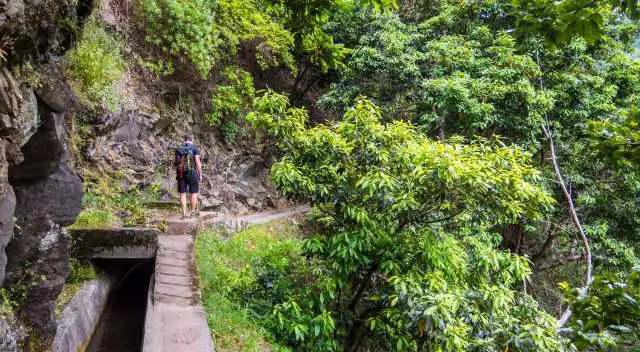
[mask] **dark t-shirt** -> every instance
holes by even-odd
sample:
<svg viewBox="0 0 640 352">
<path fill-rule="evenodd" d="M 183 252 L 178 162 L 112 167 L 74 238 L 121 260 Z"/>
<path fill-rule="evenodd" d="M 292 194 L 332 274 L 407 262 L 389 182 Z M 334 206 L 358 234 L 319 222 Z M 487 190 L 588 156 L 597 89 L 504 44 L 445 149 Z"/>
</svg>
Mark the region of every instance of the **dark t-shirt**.
<svg viewBox="0 0 640 352">
<path fill-rule="evenodd" d="M 175 161 L 176 171 L 178 171 L 179 157 L 191 151 L 194 156 L 200 155 L 199 149 L 193 144 L 191 143 L 184 143 L 184 144 L 177 148 L 175 154 Z M 193 165 L 194 169 L 197 166 Z"/>
</svg>

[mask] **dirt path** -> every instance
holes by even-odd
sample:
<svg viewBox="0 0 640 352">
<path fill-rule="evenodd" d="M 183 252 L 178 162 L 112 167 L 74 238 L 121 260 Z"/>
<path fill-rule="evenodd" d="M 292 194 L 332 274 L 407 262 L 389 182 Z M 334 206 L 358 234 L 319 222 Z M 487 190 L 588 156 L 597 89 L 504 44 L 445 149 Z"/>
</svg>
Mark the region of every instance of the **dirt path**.
<svg viewBox="0 0 640 352">
<path fill-rule="evenodd" d="M 210 225 L 222 225 L 232 232 L 240 231 L 251 225 L 267 223 L 278 219 L 290 217 L 294 215 L 304 213 L 308 211 L 309 207 L 305 205 L 279 210 L 260 212 L 246 215 L 236 216 L 221 215 L 217 213 L 213 213 L 203 212 L 201 215 L 201 224 L 205 226 Z"/>
</svg>

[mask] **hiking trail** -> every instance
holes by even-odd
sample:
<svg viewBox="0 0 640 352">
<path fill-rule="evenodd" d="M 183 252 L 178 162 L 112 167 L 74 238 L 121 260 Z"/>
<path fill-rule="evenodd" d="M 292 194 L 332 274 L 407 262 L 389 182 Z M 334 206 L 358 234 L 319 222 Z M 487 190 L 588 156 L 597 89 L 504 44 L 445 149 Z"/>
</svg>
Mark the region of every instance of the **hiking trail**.
<svg viewBox="0 0 640 352">
<path fill-rule="evenodd" d="M 166 216 L 167 231 L 158 236 L 158 245 L 154 277 L 151 284 L 145 325 L 144 352 L 213 352 L 215 348 L 207 322 L 207 316 L 201 303 L 199 286 L 197 280 L 194 252 L 194 241 L 199 226 L 214 225 L 222 225 L 232 232 L 241 230 L 250 225 L 268 222 L 308 211 L 307 205 L 293 208 L 241 216 L 220 216 L 216 213 L 201 213 L 200 218 L 183 219 L 177 215 Z"/>
</svg>

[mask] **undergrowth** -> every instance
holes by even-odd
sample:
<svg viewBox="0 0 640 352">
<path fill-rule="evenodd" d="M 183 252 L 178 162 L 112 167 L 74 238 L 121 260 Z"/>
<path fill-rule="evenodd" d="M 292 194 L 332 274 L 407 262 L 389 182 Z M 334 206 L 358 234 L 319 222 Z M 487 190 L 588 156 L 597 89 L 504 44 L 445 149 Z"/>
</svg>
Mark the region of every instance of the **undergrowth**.
<svg viewBox="0 0 640 352">
<path fill-rule="evenodd" d="M 84 185 L 85 191 L 82 201 L 82 211 L 71 228 L 111 228 L 120 225 L 127 227 L 144 226 L 149 225 L 152 216 L 144 203 L 158 199 L 160 186 L 155 183 L 144 189 L 133 187 L 126 189 L 122 184 L 120 180 L 103 176 L 95 177 L 88 175 L 85 179 Z"/>
<path fill-rule="evenodd" d="M 90 20 L 84 27 L 79 40 L 75 47 L 66 54 L 65 59 L 67 75 L 71 78 L 71 85 L 76 95 L 80 97 L 90 106 L 103 106 L 111 110 L 115 109 L 119 100 L 115 87 L 117 82 L 123 74 L 125 69 L 125 63 L 122 53 L 122 44 L 110 34 L 106 32 L 97 20 Z"/>
<path fill-rule="evenodd" d="M 255 97 L 254 81 L 250 73 L 242 69 L 235 67 L 228 67 L 223 71 L 224 83 L 217 85 L 214 93 L 211 98 L 211 111 L 205 115 L 206 120 L 211 126 L 220 126 L 225 140 L 229 144 L 234 144 L 238 136 L 245 137 L 247 134 L 247 127 L 244 117 L 252 109 L 252 102 Z"/>
<path fill-rule="evenodd" d="M 91 265 L 87 263 L 83 263 L 76 259 L 72 258 L 70 262 L 71 270 L 69 277 L 67 278 L 62 290 L 56 300 L 56 315 L 59 315 L 67 304 L 80 289 L 85 282 L 95 279 L 96 275 L 95 271 Z"/>
<path fill-rule="evenodd" d="M 277 221 L 268 224 L 251 227 L 225 240 L 223 233 L 212 230 L 206 230 L 199 234 L 195 246 L 197 267 L 203 292 L 203 303 L 207 313 L 209 326 L 216 341 L 216 348 L 221 351 L 262 351 L 266 350 L 287 351 L 285 347 L 275 344 L 269 330 L 269 313 L 273 300 L 278 300 L 283 293 L 282 287 L 295 284 L 287 276 L 294 268 L 299 266 L 301 259 L 298 227 L 286 221 Z M 268 295 L 263 292 L 266 286 L 269 290 Z"/>
</svg>

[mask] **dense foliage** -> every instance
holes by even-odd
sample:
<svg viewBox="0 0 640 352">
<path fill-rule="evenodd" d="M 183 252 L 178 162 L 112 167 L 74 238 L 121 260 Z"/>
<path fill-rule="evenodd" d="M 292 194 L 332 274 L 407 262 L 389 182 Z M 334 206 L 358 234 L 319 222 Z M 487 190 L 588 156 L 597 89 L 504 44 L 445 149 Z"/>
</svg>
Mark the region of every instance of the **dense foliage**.
<svg viewBox="0 0 640 352">
<path fill-rule="evenodd" d="M 615 350 L 621 345 L 636 346 L 640 336 L 640 268 L 636 268 L 623 279 L 610 274 L 604 274 L 597 278 L 593 284 L 588 295 L 581 298 L 578 292 L 569 292 L 569 301 L 575 310 L 575 317 L 567 330 L 580 350 L 588 349 Z M 565 286 L 565 290 L 569 289 Z"/>
<path fill-rule="evenodd" d="M 217 125 L 222 126 L 223 132 L 226 142 L 232 144 L 235 140 L 237 134 L 244 131 L 244 116 L 250 111 L 255 94 L 254 82 L 250 73 L 239 68 L 230 66 L 223 71 L 224 82 L 216 86 L 215 91 L 212 96 L 212 111 L 206 115 L 207 122 L 211 125 L 215 126 Z"/>
<path fill-rule="evenodd" d="M 240 42 L 258 41 L 258 61 L 263 67 L 294 64 L 290 51 L 294 41 L 291 34 L 276 21 L 271 18 L 269 8 L 260 1 L 250 1 L 228 0 L 216 1 L 210 0 L 184 1 L 162 0 L 142 0 L 142 11 L 148 24 L 148 41 L 157 45 L 166 53 L 179 57 L 183 55 L 187 57 L 205 79 L 209 76 L 211 69 L 221 61 L 225 65 L 237 50 Z"/>
<path fill-rule="evenodd" d="M 447 144 L 430 140 L 408 124 L 399 121 L 383 126 L 379 109 L 362 99 L 335 125 L 304 128 L 306 113 L 301 109 L 287 109 L 287 98 L 269 93 L 257 100 L 258 112 L 250 118 L 276 138 L 284 157 L 272 168 L 274 183 L 288 196 L 314 205 L 320 213 L 317 219 L 323 226 L 305 242 L 305 253 L 314 263 L 313 271 L 319 274 L 313 285 L 300 290 L 274 308 L 280 336 L 300 350 L 358 350 L 363 344 L 399 350 L 561 350 L 561 341 L 555 333 L 555 320 L 537 309 L 535 301 L 518 289 L 531 273 L 528 262 L 522 257 L 498 250 L 499 238 L 492 230 L 495 225 L 512 222 L 521 217 L 538 219 L 553 202 L 548 193 L 536 185 L 541 175 L 529 165 L 529 155 L 516 146 L 493 147 L 486 141 L 465 142 L 454 139 Z"/>
<path fill-rule="evenodd" d="M 76 94 L 84 99 L 90 105 L 101 105 L 113 110 L 118 102 L 118 93 L 114 87 L 124 72 L 125 64 L 122 55 L 122 44 L 102 28 L 98 22 L 92 20 L 85 26 L 75 47 L 66 54 L 67 68 Z"/>
<path fill-rule="evenodd" d="M 429 2 L 416 1 L 403 3 L 401 16 L 385 16 L 362 12 L 355 16 L 341 18 L 333 24 L 334 35 L 353 49 L 345 70 L 320 100 L 321 105 L 336 112 L 344 111 L 361 94 L 374 99 L 382 108 L 386 119 L 411 121 L 424 131 L 442 138 L 452 135 L 496 137 L 517 144 L 535 155 L 540 169 L 551 179 L 555 177 L 549 162 L 549 145 L 542 132 L 542 125 L 549 125 L 556 136 L 560 164 L 595 249 L 595 264 L 600 269 L 626 273 L 637 263 L 638 195 L 639 175 L 633 165 L 636 152 L 634 128 L 640 74 L 631 41 L 637 34 L 638 24 L 622 16 L 614 3 L 574 2 L 582 6 L 577 13 L 568 2 L 451 1 Z M 518 222 L 502 230 L 503 247 L 530 255 L 541 272 L 551 270 L 577 284 L 581 268 L 572 264 L 584 258 L 575 241 L 576 231 L 564 206 L 557 206 L 544 222 Z M 543 20 L 564 21 L 571 29 L 564 38 L 549 38 L 556 25 L 530 26 L 523 24 L 539 16 Z M 584 10 L 599 18 L 591 25 L 577 26 L 571 17 Z M 551 183 L 559 205 L 566 204 L 563 194 Z M 532 15 L 537 11 L 551 11 L 556 15 Z M 525 12 L 513 11 L 515 6 L 528 7 Z"/>
<path fill-rule="evenodd" d="M 391 350 L 408 351 L 548 351 L 561 350 L 612 351 L 639 348 L 638 274 L 640 242 L 640 155 L 639 142 L 640 62 L 637 48 L 639 7 L 637 1 L 537 0 L 329 0 L 139 0 L 134 17 L 146 40 L 137 62 L 157 78 L 173 80 L 161 94 L 174 97 L 178 118 L 195 114 L 211 126 L 219 127 L 227 145 L 248 134 L 249 123 L 268 134 L 268 152 L 274 152 L 273 182 L 290 199 L 313 204 L 310 233 L 303 240 L 288 238 L 274 244 L 250 231 L 227 243 L 212 237 L 201 243 L 199 263 L 209 263 L 212 274 L 204 276 L 207 307 L 226 306 L 220 313 L 256 331 L 250 344 L 256 350 L 269 340 L 276 349 L 323 351 Z M 65 61 L 75 89 L 86 101 L 113 107 L 115 100 L 114 86 L 125 68 L 121 44 L 94 20 L 89 21 Z M 86 208 L 77 225 L 109 226 L 118 212 L 131 215 L 128 225 L 147 223 L 146 214 L 134 212 L 141 194 L 108 195 L 99 182 L 91 182 Z M 596 276 L 590 288 L 583 288 L 588 243 Z M 556 320 L 568 306 L 573 315 L 560 329 Z M 256 246 L 256 253 L 238 248 L 243 242 Z M 210 322 L 222 330 L 225 324 L 210 315 Z M 234 255 L 246 257 L 237 271 Z M 581 240 L 578 222 L 587 239 Z"/>
</svg>

